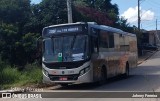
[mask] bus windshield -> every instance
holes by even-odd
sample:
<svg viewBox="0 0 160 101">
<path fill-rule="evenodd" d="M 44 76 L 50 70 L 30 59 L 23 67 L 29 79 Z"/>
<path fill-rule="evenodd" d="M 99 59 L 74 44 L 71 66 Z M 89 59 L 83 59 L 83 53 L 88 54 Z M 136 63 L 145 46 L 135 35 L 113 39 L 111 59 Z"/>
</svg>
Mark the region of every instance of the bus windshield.
<svg viewBox="0 0 160 101">
<path fill-rule="evenodd" d="M 65 62 L 80 61 L 85 59 L 89 57 L 87 56 L 88 50 L 88 36 L 86 35 L 76 35 L 74 36 L 66 36 L 50 38 L 44 39 L 44 46 L 43 61 L 48 62 Z"/>
</svg>

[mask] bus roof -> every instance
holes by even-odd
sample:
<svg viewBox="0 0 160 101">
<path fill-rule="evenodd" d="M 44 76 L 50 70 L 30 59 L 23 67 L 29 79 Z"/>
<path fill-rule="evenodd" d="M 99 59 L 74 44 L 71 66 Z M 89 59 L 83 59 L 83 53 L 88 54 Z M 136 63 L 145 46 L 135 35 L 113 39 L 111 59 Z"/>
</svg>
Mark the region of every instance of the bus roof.
<svg viewBox="0 0 160 101">
<path fill-rule="evenodd" d="M 76 25 L 83 24 L 87 24 L 84 22 L 78 22 L 74 23 L 68 23 L 64 24 L 52 25 L 51 25 L 44 28 L 56 27 L 65 26 Z"/>
<path fill-rule="evenodd" d="M 61 24 L 48 26 L 43 29 L 47 28 L 54 27 L 67 26 L 74 25 L 87 24 L 92 27 L 95 28 L 103 30 L 110 31 L 116 33 L 127 35 L 132 36 L 137 36 L 135 34 L 126 32 L 120 29 L 114 28 L 109 26 L 103 25 L 99 25 L 95 22 L 78 22 L 74 23 L 71 23 Z"/>
<path fill-rule="evenodd" d="M 116 33 L 121 34 L 132 36 L 137 36 L 135 34 L 127 32 L 124 31 L 119 29 L 108 26 L 104 25 L 91 25 L 91 27 L 103 30 L 112 32 Z"/>
</svg>

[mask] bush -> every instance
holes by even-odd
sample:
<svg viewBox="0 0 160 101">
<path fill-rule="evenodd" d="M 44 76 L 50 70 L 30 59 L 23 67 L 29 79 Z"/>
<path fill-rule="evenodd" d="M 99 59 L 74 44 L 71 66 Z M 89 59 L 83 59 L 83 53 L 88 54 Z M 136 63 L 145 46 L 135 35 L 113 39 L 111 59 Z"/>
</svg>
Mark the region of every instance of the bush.
<svg viewBox="0 0 160 101">
<path fill-rule="evenodd" d="M 0 80 L 1 84 L 7 84 L 14 83 L 17 79 L 18 81 L 19 75 L 20 77 L 20 72 L 15 68 L 11 68 L 10 66 L 6 66 L 5 68 L 1 68 L 0 75 Z"/>
<path fill-rule="evenodd" d="M 42 81 L 42 71 L 40 67 L 39 69 L 39 66 L 35 64 L 28 64 L 26 65 L 24 70 L 23 71 L 19 71 L 16 67 L 13 67 L 6 65 L 2 62 L 0 62 L 0 87 L 3 87 L 1 88 L 0 89 L 2 89 L 10 87 L 19 86 L 23 86 L 31 84 L 40 84 Z"/>
</svg>

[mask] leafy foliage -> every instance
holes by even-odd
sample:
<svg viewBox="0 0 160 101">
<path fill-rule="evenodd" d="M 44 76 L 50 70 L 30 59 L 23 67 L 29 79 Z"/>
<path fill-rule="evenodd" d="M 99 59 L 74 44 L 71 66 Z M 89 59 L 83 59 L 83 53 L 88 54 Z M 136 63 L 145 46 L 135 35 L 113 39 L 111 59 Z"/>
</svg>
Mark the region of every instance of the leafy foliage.
<svg viewBox="0 0 160 101">
<path fill-rule="evenodd" d="M 99 24 L 110 25 L 110 26 L 113 25 L 113 21 L 109 19 L 108 20 L 108 15 L 102 12 L 96 10 L 92 8 L 87 7 L 83 7 L 77 6 L 76 9 L 80 12 L 81 12 L 84 17 L 84 15 L 88 18 L 87 21 L 93 21 L 99 23 Z"/>
<path fill-rule="evenodd" d="M 38 84 L 38 85 L 42 83 L 42 75 L 41 71 L 42 71 L 37 64 L 27 64 L 24 69 L 23 71 L 20 71 L 16 68 L 10 67 L 12 66 L 7 65 L 0 61 L 0 89 L 3 89 L 13 87 L 22 86 L 30 84 Z"/>
<path fill-rule="evenodd" d="M 0 27 L 0 52 L 2 59 L 3 60 L 7 61 L 12 64 L 13 61 L 11 60 L 14 60 L 14 51 L 16 51 L 16 47 L 14 45 L 19 39 L 19 35 L 17 34 L 18 30 L 18 28 L 10 24 L 1 24 Z"/>
<path fill-rule="evenodd" d="M 105 23 L 104 23 L 100 22 L 100 24 L 111 25 L 109 26 L 114 26 L 114 24 L 118 21 L 118 17 L 119 13 L 118 10 L 118 6 L 115 4 L 111 4 L 111 0 L 74 0 L 75 5 L 79 7 L 78 8 L 80 7 L 82 9 L 86 9 L 86 10 L 90 9 L 90 11 L 88 13 L 91 15 L 95 15 L 97 14 L 96 18 L 99 19 L 103 19 L 101 18 L 102 16 L 104 20 L 106 22 Z M 112 22 L 112 24 L 108 23 L 106 23 L 107 22 Z M 83 13 L 82 11 L 79 12 Z M 98 20 L 93 20 L 96 21 Z M 93 11 L 94 9 L 94 13 Z M 107 20 L 109 21 L 106 21 Z"/>
<path fill-rule="evenodd" d="M 0 55 L 3 61 L 9 63 L 13 68 L 15 64 L 16 65 L 21 68 L 22 67 L 26 67 L 24 66 L 28 63 L 32 63 L 37 60 L 35 59 L 41 58 L 40 55 L 41 54 L 38 48 L 36 48 L 36 42 L 37 38 L 41 35 L 42 28 L 46 26 L 58 24 L 63 23 L 67 23 L 67 9 L 66 0 L 44 0 L 39 4 L 35 4 L 31 5 L 29 0 L 0 0 Z M 134 31 L 132 27 L 128 24 L 126 19 L 120 19 L 119 16 L 118 7 L 116 4 L 112 4 L 110 0 L 71 0 L 73 1 L 72 5 L 73 15 L 73 21 L 76 22 L 84 21 L 85 22 L 90 21 L 94 21 L 98 23 L 115 27 L 122 29 L 126 31 L 132 32 Z"/>
<path fill-rule="evenodd" d="M 29 16 L 30 6 L 30 0 L 0 0 L 0 20 L 4 22 L 2 23 L 24 23 L 29 18 L 28 14 Z"/>
<path fill-rule="evenodd" d="M 28 62 L 30 63 L 34 61 L 36 52 L 36 39 L 38 35 L 39 34 L 29 33 L 22 35 L 21 36 L 18 32 L 18 27 L 14 26 L 11 24 L 1 24 L 0 27 L 0 55 L 1 53 L 2 60 L 7 61 L 12 65 L 18 65 L 23 66 Z"/>
</svg>

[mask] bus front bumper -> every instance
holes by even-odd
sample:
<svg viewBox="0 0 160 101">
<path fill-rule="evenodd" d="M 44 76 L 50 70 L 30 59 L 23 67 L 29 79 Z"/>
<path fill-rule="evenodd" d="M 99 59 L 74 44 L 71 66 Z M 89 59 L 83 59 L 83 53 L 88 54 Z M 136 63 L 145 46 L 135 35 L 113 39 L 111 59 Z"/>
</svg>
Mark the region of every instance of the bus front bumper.
<svg viewBox="0 0 160 101">
<path fill-rule="evenodd" d="M 93 82 L 92 70 L 89 70 L 89 71 L 80 76 L 76 75 L 79 77 L 75 80 L 51 80 L 48 76 L 47 77 L 44 73 L 43 71 L 43 83 L 50 84 L 61 84 L 65 83 L 70 84 L 74 84 L 85 83 L 89 83 Z M 72 75 L 65 75 L 68 76 L 74 76 Z M 61 76 L 64 77 L 66 76 Z M 59 77 L 61 77 L 60 75 Z"/>
</svg>

